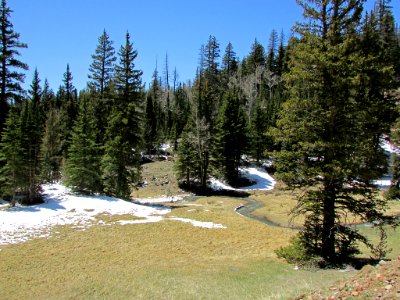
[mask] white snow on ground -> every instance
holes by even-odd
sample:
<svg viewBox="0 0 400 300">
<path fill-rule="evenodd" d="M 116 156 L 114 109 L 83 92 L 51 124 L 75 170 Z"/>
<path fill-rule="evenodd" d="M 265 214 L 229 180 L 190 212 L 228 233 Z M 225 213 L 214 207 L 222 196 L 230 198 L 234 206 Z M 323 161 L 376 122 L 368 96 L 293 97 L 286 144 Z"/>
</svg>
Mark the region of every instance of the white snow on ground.
<svg viewBox="0 0 400 300">
<path fill-rule="evenodd" d="M 162 151 L 166 151 L 172 147 L 168 144 L 162 144 L 159 149 Z"/>
<path fill-rule="evenodd" d="M 73 194 L 65 187 L 60 184 L 43 185 L 45 203 L 27 207 L 25 206 L 19 206 L 0 210 L 0 245 L 20 243 L 38 237 L 50 237 L 54 232 L 54 226 L 59 225 L 70 225 L 74 228 L 83 230 L 93 225 L 128 224 L 151 223 L 158 222 L 168 218 L 163 217 L 172 210 L 165 208 L 158 208 L 145 206 L 110 197 L 102 196 L 89 196 Z M 97 214 L 123 215 L 130 214 L 136 217 L 143 218 L 143 220 L 136 220 L 120 221 L 108 224 L 95 218 Z M 204 222 L 202 227 L 209 228 L 223 228 L 223 225 Z M 190 220 L 194 226 L 201 226 L 201 222 Z M 176 221 L 187 222 L 182 220 L 176 219 Z"/>
<path fill-rule="evenodd" d="M 215 191 L 222 190 L 234 190 L 234 188 L 230 186 L 225 183 L 224 184 L 221 180 L 214 178 L 210 178 L 209 183 L 210 188 Z"/>
<path fill-rule="evenodd" d="M 253 190 L 269 190 L 273 189 L 276 182 L 263 168 L 249 167 L 251 168 L 241 168 L 240 171 L 242 176 L 246 178 L 255 183 L 254 185 L 240 188 L 241 189 L 236 189 L 228 185 L 217 179 L 213 178 L 210 179 L 210 187 L 215 190 L 223 190 L 221 189 L 232 190 L 246 191 Z"/>
<path fill-rule="evenodd" d="M 171 217 L 169 220 L 173 220 L 191 224 L 196 227 L 211 228 L 209 229 L 218 228 L 226 228 L 226 227 L 220 224 L 216 224 L 212 222 L 202 222 L 184 218 Z"/>
<path fill-rule="evenodd" d="M 177 202 L 183 200 L 183 198 L 178 196 L 164 196 L 166 197 L 152 198 L 135 198 L 134 201 L 135 203 L 144 204 L 148 204 L 165 203 L 172 203 Z"/>
<path fill-rule="evenodd" d="M 381 148 L 383 149 L 390 154 L 393 153 L 395 153 L 400 154 L 400 149 L 391 143 L 390 142 L 387 138 L 383 137 L 382 139 L 381 137 L 380 144 Z"/>
<path fill-rule="evenodd" d="M 256 184 L 248 187 L 244 187 L 240 189 L 242 190 L 269 190 L 273 189 L 276 183 L 276 182 L 264 169 L 260 168 L 256 168 L 252 167 L 253 168 L 243 168 L 240 170 L 243 176 L 254 182 L 256 182 Z"/>
<path fill-rule="evenodd" d="M 387 176 L 381 178 L 381 179 L 373 181 L 373 182 L 378 188 L 383 189 L 389 188 L 392 184 L 392 177 L 391 175 L 387 175 Z"/>
</svg>

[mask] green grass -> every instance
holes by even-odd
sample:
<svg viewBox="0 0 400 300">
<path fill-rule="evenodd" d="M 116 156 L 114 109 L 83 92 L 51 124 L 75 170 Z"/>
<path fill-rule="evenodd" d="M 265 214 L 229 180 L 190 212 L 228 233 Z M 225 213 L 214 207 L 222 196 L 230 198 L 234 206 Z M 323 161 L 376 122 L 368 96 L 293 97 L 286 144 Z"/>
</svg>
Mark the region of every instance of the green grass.
<svg viewBox="0 0 400 300">
<path fill-rule="evenodd" d="M 59 227 L 54 229 L 58 234 L 48 239 L 37 239 L 18 245 L 0 246 L 0 299 L 7 299 L 281 299 L 285 299 L 333 285 L 338 280 L 348 278 L 353 272 L 344 273 L 337 270 L 297 270 L 276 257 L 274 250 L 287 244 L 295 231 L 267 226 L 257 221 L 240 216 L 233 210 L 244 200 L 221 197 L 202 197 L 193 202 L 174 204 L 175 208 L 160 223 L 104 226 L 94 226 L 84 231 L 78 231 L 68 227 Z M 158 172 L 156 178 L 150 181 L 148 187 L 136 191 L 141 197 L 160 196 L 167 192 L 180 192 L 173 174 L 171 161 L 144 165 L 144 176 L 152 179 L 151 172 Z M 293 201 L 290 194 L 278 190 L 269 192 L 256 192 L 251 197 L 263 200 L 267 208 L 268 217 L 275 217 L 282 222 L 287 222 L 287 205 Z M 168 219 L 172 216 L 225 225 L 227 229 L 207 229 Z M 97 217 L 107 223 L 133 218 L 127 215 L 115 216 L 103 214 Z M 390 245 L 396 249 L 392 255 L 399 253 L 397 243 L 400 237 L 397 232 L 390 236 Z M 367 232 L 374 238 L 374 232 Z"/>
</svg>

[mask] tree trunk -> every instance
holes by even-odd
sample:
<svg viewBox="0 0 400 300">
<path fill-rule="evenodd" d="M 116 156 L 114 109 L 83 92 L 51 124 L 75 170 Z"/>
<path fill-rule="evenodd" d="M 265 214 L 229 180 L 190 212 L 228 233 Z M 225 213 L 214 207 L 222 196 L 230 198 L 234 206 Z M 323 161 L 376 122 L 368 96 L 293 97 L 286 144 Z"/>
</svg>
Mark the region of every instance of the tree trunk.
<svg viewBox="0 0 400 300">
<path fill-rule="evenodd" d="M 322 247 L 321 245 L 322 257 L 328 262 L 334 262 L 336 258 L 335 247 L 335 199 L 336 197 L 334 187 L 331 186 L 331 184 L 326 182 L 325 185 L 325 192 L 323 201 L 323 217 L 322 240 Z"/>
</svg>

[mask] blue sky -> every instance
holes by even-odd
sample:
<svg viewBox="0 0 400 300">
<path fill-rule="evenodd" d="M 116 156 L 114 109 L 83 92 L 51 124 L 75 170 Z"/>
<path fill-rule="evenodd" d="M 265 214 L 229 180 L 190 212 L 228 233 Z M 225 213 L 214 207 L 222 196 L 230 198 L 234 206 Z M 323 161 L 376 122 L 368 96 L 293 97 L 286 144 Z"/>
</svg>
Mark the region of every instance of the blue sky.
<svg viewBox="0 0 400 300">
<path fill-rule="evenodd" d="M 87 81 L 88 69 L 100 35 L 105 28 L 117 51 L 124 42 L 126 31 L 130 32 L 134 46 L 140 52 L 136 61 L 136 67 L 144 71 L 143 82 L 149 83 L 158 59 L 158 69 L 162 72 L 166 53 L 168 53 L 170 70 L 177 68 L 180 81 L 186 81 L 194 77 L 198 63 L 198 54 L 201 45 L 207 42 L 209 35 L 214 35 L 220 43 L 222 53 L 229 41 L 233 44 L 234 49 L 240 58 L 248 54 L 255 38 L 267 48 L 270 33 L 274 29 L 289 36 L 291 27 L 302 18 L 302 11 L 295 0 L 204 0 L 200 1 L 162 0 L 139 1 L 135 0 L 34 0 L 8 0 L 8 4 L 13 11 L 12 20 L 15 31 L 21 34 L 20 40 L 28 44 L 28 48 L 21 51 L 22 55 L 21 60 L 29 64 L 30 69 L 27 73 L 25 86 L 29 86 L 36 66 L 42 80 L 48 79 L 51 87 L 56 91 L 62 82 L 62 77 L 68 62 L 74 79 L 73 83 L 79 90 L 85 88 Z M 396 20 L 400 19 L 400 0 L 394 0 L 393 3 Z M 367 7 L 370 8 L 373 1 L 369 0 Z"/>
</svg>

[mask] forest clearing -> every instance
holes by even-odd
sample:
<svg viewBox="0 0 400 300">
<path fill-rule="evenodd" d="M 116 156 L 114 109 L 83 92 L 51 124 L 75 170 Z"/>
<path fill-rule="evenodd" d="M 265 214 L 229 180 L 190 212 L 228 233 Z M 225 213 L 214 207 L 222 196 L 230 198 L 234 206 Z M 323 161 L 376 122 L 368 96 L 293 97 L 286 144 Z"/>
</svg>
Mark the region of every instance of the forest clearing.
<svg viewBox="0 0 400 300">
<path fill-rule="evenodd" d="M 103 0 L 98 0 L 95 5 L 79 0 L 43 2 L 0 0 L 0 275 L 0 299 L 92 299 L 293 299 L 392 298 L 400 296 L 399 270 L 400 178 L 400 35 L 398 2 L 387 0 L 295 0 L 275 2 L 273 9 L 264 0 L 253 6 L 227 1 L 164 1 L 150 7 L 148 2 L 117 0 L 114 6 Z M 29 68 L 37 65 L 46 69 L 45 76 L 35 66 L 30 86 L 25 81 Z M 182 79 L 172 64 L 174 54 L 186 74 Z M 164 47 L 174 49 L 159 65 L 158 56 Z M 61 80 L 54 74 L 60 71 L 59 62 L 67 66 Z M 209 38 L 198 48 L 198 34 Z M 284 25 L 280 33 L 273 27 L 278 20 Z M 266 36 L 265 27 L 270 31 L 267 43 L 256 36 Z M 14 22 L 22 31 L 22 36 L 14 29 Z M 221 40 L 208 32 L 222 34 Z"/>
<path fill-rule="evenodd" d="M 85 197 L 66 192 L 64 187 L 59 204 L 63 206 L 62 197 L 73 196 L 79 199 L 74 212 L 70 206 L 65 208 L 81 216 L 64 225 L 58 225 L 48 230 L 46 235 L 41 237 L 28 233 L 32 237 L 27 241 L 14 241 L 6 246 L 1 233 L 0 271 L 3 276 L 0 286 L 4 299 L 19 299 L 27 297 L 32 299 L 55 298 L 109 298 L 120 299 L 124 298 L 147 299 L 152 298 L 177 299 L 224 299 L 228 292 L 231 299 L 286 299 L 319 290 L 324 290 L 357 273 L 353 268 L 343 269 L 319 270 L 315 268 L 296 268 L 277 258 L 273 251 L 286 244 L 294 234 L 294 230 L 268 226 L 258 221 L 241 216 L 235 212 L 235 208 L 244 203 L 246 199 L 227 197 L 197 197 L 189 201 L 165 202 L 156 208 L 125 202 L 132 208 L 126 209 L 121 203 L 114 207 L 118 210 L 113 212 L 110 203 L 104 207 L 108 212 L 102 210 L 101 201 L 117 201 L 100 197 L 92 207 Z M 277 222 L 289 225 L 289 207 L 296 202 L 291 191 L 275 189 L 268 191 L 252 191 L 249 197 L 266 205 L 254 214 L 266 215 Z M 164 177 L 149 182 L 147 186 L 134 192 L 160 198 L 164 195 L 157 195 L 161 182 L 168 178 L 171 186 L 163 185 L 164 191 L 171 190 L 179 191 L 170 160 L 143 165 L 144 177 L 157 168 Z M 388 230 L 389 247 L 394 248 L 388 258 L 395 258 L 400 255 L 398 240 L 400 236 L 398 231 Z M 392 214 L 400 213 L 400 204 L 393 201 Z M 28 283 L 17 289 L 8 283 L 17 281 Z M 377 232 L 370 228 L 366 228 L 370 237 L 378 239 Z M 203 226 L 196 226 L 179 220 L 192 220 Z M 83 212 L 91 218 L 82 218 Z"/>
</svg>

